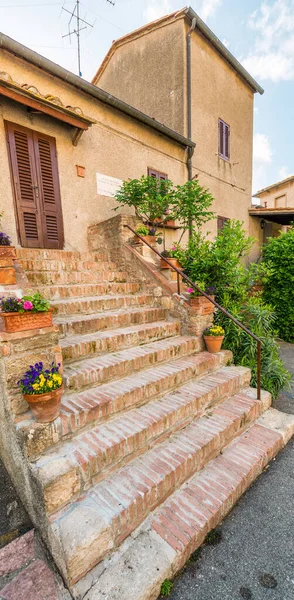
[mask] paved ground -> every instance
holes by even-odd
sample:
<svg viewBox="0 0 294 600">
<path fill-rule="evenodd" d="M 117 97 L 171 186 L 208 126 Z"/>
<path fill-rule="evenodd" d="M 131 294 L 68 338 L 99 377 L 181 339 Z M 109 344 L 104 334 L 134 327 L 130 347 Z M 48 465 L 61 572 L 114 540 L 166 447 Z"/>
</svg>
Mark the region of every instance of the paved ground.
<svg viewBox="0 0 294 600">
<path fill-rule="evenodd" d="M 216 545 L 208 544 L 202 547 L 198 556 L 188 564 L 185 570 L 175 581 L 168 600 L 294 600 L 294 513 L 293 509 L 294 489 L 294 442 L 293 439 L 243 497 L 224 522 L 218 529 L 216 539 L 212 540 Z M 282 393 L 274 404 L 277 409 L 294 414 L 294 378 L 290 390 Z M 288 369 L 294 374 L 294 345 L 281 343 L 281 355 Z"/>
<path fill-rule="evenodd" d="M 0 460 L 0 543 L 0 549 L 17 537 L 32 528 L 30 520 L 18 497 L 15 489 L 11 482 L 10 478 L 4 467 L 3 463 Z"/>
</svg>

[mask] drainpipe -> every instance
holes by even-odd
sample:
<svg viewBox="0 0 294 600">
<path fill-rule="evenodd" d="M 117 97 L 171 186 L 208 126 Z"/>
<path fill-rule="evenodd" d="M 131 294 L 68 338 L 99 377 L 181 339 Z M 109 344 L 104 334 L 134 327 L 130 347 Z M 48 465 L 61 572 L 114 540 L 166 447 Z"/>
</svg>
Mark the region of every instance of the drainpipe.
<svg viewBox="0 0 294 600">
<path fill-rule="evenodd" d="M 186 40 L 187 42 L 187 136 L 190 141 L 192 138 L 192 100 L 191 67 L 191 33 L 195 30 L 196 24 L 196 17 L 193 17 L 191 26 L 188 31 Z M 187 147 L 188 155 L 187 162 L 188 176 L 188 180 L 192 181 L 192 157 L 194 152 L 194 148 Z M 193 227 L 192 221 L 189 224 L 189 239 L 192 235 Z"/>
</svg>

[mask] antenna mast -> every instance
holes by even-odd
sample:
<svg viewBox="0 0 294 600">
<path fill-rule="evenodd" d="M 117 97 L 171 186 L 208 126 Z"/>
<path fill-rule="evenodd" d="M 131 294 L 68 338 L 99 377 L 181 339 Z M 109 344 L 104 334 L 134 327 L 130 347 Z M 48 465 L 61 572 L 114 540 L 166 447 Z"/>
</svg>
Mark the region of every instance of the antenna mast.
<svg viewBox="0 0 294 600">
<path fill-rule="evenodd" d="M 68 34 L 62 36 L 62 38 L 69 37 L 71 42 L 71 35 L 75 34 L 77 36 L 78 52 L 78 73 L 80 77 L 82 77 L 81 66 L 81 60 L 80 37 L 80 31 L 87 29 L 87 25 L 92 28 L 93 25 L 84 20 L 80 18 L 80 0 L 76 0 L 76 4 L 72 12 L 63 7 L 62 6 L 62 10 L 63 10 L 71 15 L 68 23 L 68 27 L 69 31 Z M 71 29 L 73 19 L 76 19 L 76 28 Z M 82 27 L 80 26 L 81 22 L 82 23 L 86 24 Z M 110 3 L 113 4 L 112 0 Z"/>
</svg>

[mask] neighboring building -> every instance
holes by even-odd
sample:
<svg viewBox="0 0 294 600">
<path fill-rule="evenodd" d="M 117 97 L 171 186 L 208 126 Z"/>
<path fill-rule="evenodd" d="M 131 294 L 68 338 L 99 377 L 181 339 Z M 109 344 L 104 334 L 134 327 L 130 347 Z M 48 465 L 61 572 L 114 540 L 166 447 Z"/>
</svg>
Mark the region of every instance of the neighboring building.
<svg viewBox="0 0 294 600">
<path fill-rule="evenodd" d="M 252 197 L 260 199 L 260 205 L 253 205 L 249 213 L 252 217 L 256 217 L 256 221 L 259 221 L 260 227 L 263 231 L 264 241 L 269 237 L 276 237 L 281 231 L 285 231 L 292 221 L 294 223 L 294 176 L 290 176 L 285 179 L 260 190 Z"/>
<path fill-rule="evenodd" d="M 214 210 L 218 219 L 206 226 L 215 235 L 227 218 L 243 220 L 247 232 L 259 237 L 259 229 L 249 215 L 252 193 L 252 154 L 254 93 L 264 91 L 191 8 L 186 8 L 155 21 L 115 41 L 93 79 L 93 83 L 113 94 L 194 141 L 196 146 L 190 167 L 190 178 L 198 176 L 201 183 L 210 190 L 215 199 Z"/>
<path fill-rule="evenodd" d="M 12 239 L 13 243 L 24 247 L 77 249 L 81 251 L 87 250 L 87 226 L 114 216 L 113 208 L 116 204 L 113 194 L 123 179 L 140 177 L 152 169 L 167 175 L 180 185 L 187 180 L 187 148 L 192 149 L 196 145 L 185 137 L 27 48 L 8 37 L 0 33 L 0 169 L 1 209 L 4 213 L 3 226 Z"/>
</svg>

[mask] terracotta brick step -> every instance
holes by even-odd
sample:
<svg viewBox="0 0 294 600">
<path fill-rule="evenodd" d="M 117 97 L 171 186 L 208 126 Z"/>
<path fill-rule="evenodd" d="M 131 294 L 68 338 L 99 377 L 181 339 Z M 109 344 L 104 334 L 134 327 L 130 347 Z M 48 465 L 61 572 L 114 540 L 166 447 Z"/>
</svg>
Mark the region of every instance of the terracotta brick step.
<svg viewBox="0 0 294 600">
<path fill-rule="evenodd" d="M 162 581 L 173 578 L 184 565 L 189 557 L 203 542 L 207 534 L 219 524 L 271 460 L 285 445 L 293 433 L 294 419 L 290 423 L 286 421 L 290 416 L 270 408 L 251 428 L 236 439 L 218 456 L 212 459 L 203 470 L 192 477 L 146 520 L 141 528 L 112 555 L 111 560 L 107 559 L 71 589 L 74 597 L 78 597 L 78 593 L 88 582 L 92 582 L 86 588 L 85 600 L 130 600 L 130 589 L 132 600 L 153 599 L 159 597 Z M 279 420 L 284 424 L 278 427 L 273 413 L 277 413 Z M 104 549 L 107 544 L 107 537 L 103 535 Z M 71 565 L 75 572 L 74 558 Z M 82 539 L 76 539 L 77 546 Z"/>
<path fill-rule="evenodd" d="M 133 282 L 99 282 L 101 283 L 87 284 L 66 284 L 62 285 L 38 286 L 38 291 L 45 297 L 51 300 L 66 299 L 66 298 L 79 297 L 98 296 L 108 294 L 132 294 L 137 293 L 140 289 L 140 284 Z"/>
<path fill-rule="evenodd" d="M 215 414 L 225 414 L 227 410 L 236 412 L 244 417 L 242 424 L 249 424 L 245 414 L 248 409 L 250 419 L 259 416 L 260 404 L 250 396 L 250 390 L 246 389 L 242 392 L 243 385 L 251 377 L 247 369 L 242 372 L 234 367 L 229 367 L 213 374 L 194 380 L 161 398 L 129 412 L 103 425 L 99 425 L 72 439 L 39 460 L 33 467 L 37 477 L 43 485 L 47 512 L 51 513 L 56 511 L 86 490 L 94 483 L 108 476 L 109 471 L 128 461 L 148 448 L 168 437 L 174 431 L 182 428 L 203 414 L 206 409 L 233 393 L 240 390 L 239 394 L 223 403 Z M 269 404 L 271 399 L 267 394 Z M 256 394 L 251 390 L 251 395 Z"/>
<path fill-rule="evenodd" d="M 72 284 L 97 283 L 110 281 L 113 282 L 127 282 L 129 278 L 128 272 L 118 271 L 100 271 L 96 270 L 94 271 L 89 271 L 81 272 L 75 271 L 69 272 L 65 271 L 43 272 L 27 271 L 26 275 L 30 284 L 35 286 L 39 285 L 64 284 Z"/>
<path fill-rule="evenodd" d="M 90 260 L 80 260 L 78 258 L 75 260 L 66 259 L 62 260 L 41 260 L 35 259 L 31 260 L 27 259 L 20 259 L 18 261 L 25 271 L 34 272 L 47 272 L 64 271 L 68 272 L 75 271 L 97 271 L 101 272 L 108 271 L 116 271 L 117 267 L 115 263 L 107 261 L 106 262 Z"/>
<path fill-rule="evenodd" d="M 62 317 L 55 317 L 54 321 L 59 327 L 61 333 L 68 335 L 92 333 L 104 329 L 113 329 L 119 327 L 142 323 L 148 323 L 165 319 L 167 311 L 161 308 L 135 308 L 121 309 L 114 311 L 105 311 L 101 313 L 89 315 L 81 315 Z"/>
<path fill-rule="evenodd" d="M 113 330 L 108 330 L 80 336 L 68 336 L 60 340 L 60 344 L 62 348 L 63 361 L 64 363 L 95 354 L 101 354 L 135 346 L 181 334 L 181 325 L 180 321 L 159 321 L 150 323 L 137 325 Z"/>
<path fill-rule="evenodd" d="M 62 260 L 93 260 L 97 261 L 101 260 L 107 262 L 109 259 L 109 253 L 105 250 L 100 250 L 93 252 L 87 252 L 81 253 L 77 251 L 73 251 L 50 249 L 42 249 L 16 248 L 16 255 L 18 259 L 25 260 L 51 260 L 55 261 Z"/>
<path fill-rule="evenodd" d="M 106 479 L 94 486 L 85 497 L 54 518 L 51 526 L 62 543 L 70 581 L 75 583 L 100 561 L 110 551 L 115 548 L 159 505 L 197 471 L 220 453 L 242 429 L 268 407 L 268 393 L 264 404 L 249 397 L 247 404 L 243 394 L 240 400 L 236 397 L 225 402 L 209 414 L 193 422 L 183 430 L 118 470 Z M 231 460 L 227 466 L 243 478 L 242 450 L 231 466 Z M 253 437 L 253 452 L 256 456 L 263 451 L 264 439 L 258 432 Z M 264 446 L 268 447 L 268 438 Z M 226 464 L 225 458 L 221 463 Z"/>
<path fill-rule="evenodd" d="M 88 314 L 104 311 L 114 310 L 131 306 L 149 306 L 153 303 L 154 299 L 151 294 L 141 293 L 143 294 L 131 295 L 107 295 L 78 298 L 74 297 L 70 299 L 59 300 L 50 302 L 55 314 L 61 315 L 72 315 L 82 313 Z"/>
<path fill-rule="evenodd" d="M 32 417 L 30 412 L 20 416 L 16 421 L 16 426 L 23 440 L 27 456 L 32 457 L 39 456 L 49 447 L 55 445 L 62 440 L 71 437 L 81 430 L 95 425 L 104 422 L 111 417 L 145 403 L 162 395 L 186 383 L 194 377 L 199 377 L 206 373 L 210 373 L 226 364 L 232 360 L 232 355 L 230 351 L 223 351 L 217 354 L 203 352 L 146 369 L 139 377 L 137 374 L 78 393 L 63 397 L 60 417 L 52 423 L 44 424 L 38 424 Z"/>
<path fill-rule="evenodd" d="M 63 375 L 67 392 L 95 386 L 106 382 L 130 375 L 154 365 L 194 353 L 195 351 L 199 351 L 200 341 L 199 337 L 187 336 L 178 336 L 127 349 L 113 353 L 109 353 L 80 361 L 65 366 Z"/>
</svg>

